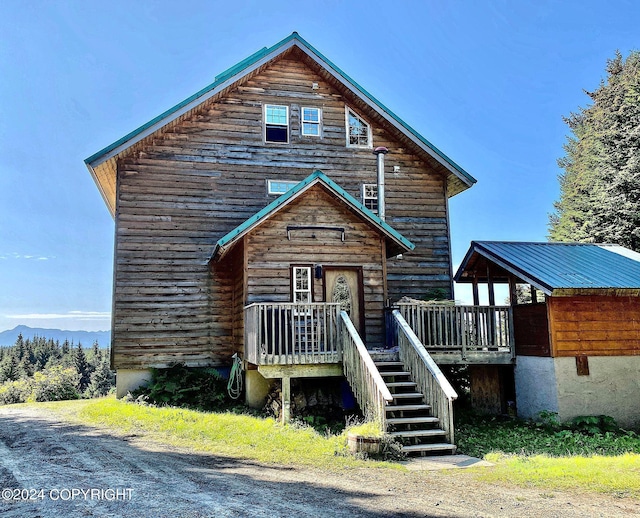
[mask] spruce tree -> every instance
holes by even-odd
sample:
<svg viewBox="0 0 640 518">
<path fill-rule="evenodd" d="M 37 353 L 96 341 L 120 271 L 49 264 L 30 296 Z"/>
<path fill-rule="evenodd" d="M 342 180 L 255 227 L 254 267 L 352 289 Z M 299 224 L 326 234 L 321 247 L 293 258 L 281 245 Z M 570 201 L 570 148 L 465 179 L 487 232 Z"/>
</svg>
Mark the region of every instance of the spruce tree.
<svg viewBox="0 0 640 518">
<path fill-rule="evenodd" d="M 114 373 L 110 370 L 107 358 L 103 358 L 100 362 L 95 371 L 91 374 L 89 386 L 87 387 L 86 394 L 90 397 L 99 397 L 108 394 L 115 382 L 115 378 Z"/>
<path fill-rule="evenodd" d="M 555 205 L 556 212 L 550 216 L 550 239 L 558 241 L 590 241 L 616 243 L 640 252 L 640 52 L 634 51 L 625 60 L 619 52 L 607 64 L 607 77 L 594 92 L 586 92 L 594 103 L 565 119 L 572 133 L 565 145 L 565 156 L 557 162 L 564 171 L 560 178 L 561 196 Z"/>
<path fill-rule="evenodd" d="M 80 376 L 79 384 L 79 388 L 81 392 L 85 390 L 89 384 L 91 371 L 80 342 L 77 347 L 73 356 L 73 363 L 75 368 L 77 372 Z"/>
</svg>

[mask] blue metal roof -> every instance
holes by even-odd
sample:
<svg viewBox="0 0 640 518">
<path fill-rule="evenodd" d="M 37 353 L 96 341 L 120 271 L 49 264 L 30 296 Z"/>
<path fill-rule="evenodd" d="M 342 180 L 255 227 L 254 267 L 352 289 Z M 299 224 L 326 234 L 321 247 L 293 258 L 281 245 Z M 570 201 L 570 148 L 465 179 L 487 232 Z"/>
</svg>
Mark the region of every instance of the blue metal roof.
<svg viewBox="0 0 640 518">
<path fill-rule="evenodd" d="M 321 183 L 352 209 L 363 219 L 371 224 L 379 230 L 399 248 L 393 255 L 404 252 L 413 250 L 416 246 L 372 212 L 332 180 L 320 171 L 316 171 L 234 229 L 218 240 L 211 256 L 211 260 L 223 249 L 229 249 L 234 243 L 238 239 L 267 219 L 282 207 L 286 205 L 314 184 Z"/>
<path fill-rule="evenodd" d="M 497 264 L 516 276 L 532 284 L 549 295 L 555 290 L 572 289 L 640 289 L 640 254 L 616 245 L 605 245 L 589 243 L 523 242 L 474 241 L 466 255 L 454 278 L 458 282 L 470 282 L 471 278 L 464 274 L 475 256 L 480 255 Z"/>
</svg>

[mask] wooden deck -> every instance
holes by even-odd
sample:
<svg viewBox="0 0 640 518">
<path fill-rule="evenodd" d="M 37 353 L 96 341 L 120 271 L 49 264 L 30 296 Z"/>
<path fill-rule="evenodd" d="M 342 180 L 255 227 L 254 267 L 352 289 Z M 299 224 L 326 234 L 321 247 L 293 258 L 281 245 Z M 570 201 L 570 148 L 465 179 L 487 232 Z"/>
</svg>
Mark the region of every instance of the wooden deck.
<svg viewBox="0 0 640 518">
<path fill-rule="evenodd" d="M 515 357 L 515 350 L 513 332 L 513 318 L 510 306 L 461 306 L 409 303 L 398 304 L 400 313 L 437 364 L 512 364 Z"/>
<path fill-rule="evenodd" d="M 245 307 L 245 359 L 257 366 L 339 364 L 343 362 L 343 340 L 340 334 L 339 323 L 340 319 L 338 304 L 328 303 L 297 304 L 293 303 L 256 303 Z M 510 306 L 459 306 L 420 304 L 398 304 L 398 310 L 436 364 L 511 364 L 515 356 L 512 313 Z M 396 340 L 390 333 L 390 346 L 397 346 Z"/>
</svg>

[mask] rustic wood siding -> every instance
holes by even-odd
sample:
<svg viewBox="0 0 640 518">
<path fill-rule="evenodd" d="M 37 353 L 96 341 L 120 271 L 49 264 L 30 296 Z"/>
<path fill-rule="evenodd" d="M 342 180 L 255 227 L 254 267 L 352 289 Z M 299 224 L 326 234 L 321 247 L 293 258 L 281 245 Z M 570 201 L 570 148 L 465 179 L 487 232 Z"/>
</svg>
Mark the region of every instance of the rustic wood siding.
<svg viewBox="0 0 640 518">
<path fill-rule="evenodd" d="M 535 304 L 526 304 L 516 305 L 512 307 L 513 315 L 513 325 L 515 346 L 517 355 L 536 356 L 551 356 L 547 305 L 544 302 Z"/>
<path fill-rule="evenodd" d="M 233 281 L 208 269 L 207 262 L 215 241 L 275 199 L 266 195 L 266 179 L 301 180 L 318 168 L 360 200 L 362 183 L 376 183 L 376 159 L 370 150 L 345 147 L 345 100 L 338 91 L 304 64 L 284 58 L 215 102 L 205 103 L 199 111 L 181 121 L 118 164 L 114 314 L 114 367 L 133 368 L 183 361 L 190 365 L 226 363 L 233 349 L 234 332 L 230 305 Z M 422 298 L 430 289 L 441 288 L 450 296 L 450 262 L 444 177 L 392 140 L 387 131 L 373 124 L 373 146 L 387 146 L 387 222 L 416 244 L 416 250 L 388 263 L 388 294 L 394 301 L 405 295 Z M 262 109 L 264 103 L 285 104 L 290 108 L 290 144 L 264 144 L 263 140 Z M 322 138 L 300 136 L 300 107 L 322 107 Z M 319 90 L 311 90 L 311 82 L 319 83 Z M 399 173 L 392 173 L 394 164 L 400 167 Z"/>
<path fill-rule="evenodd" d="M 574 297 L 552 297 L 548 298 L 553 356 L 573 356 L 580 354 L 595 356 L 640 355 L 640 297 L 610 296 L 576 296 Z"/>
<path fill-rule="evenodd" d="M 291 285 L 290 268 L 291 264 L 302 264 L 330 266 L 353 266 L 362 267 L 366 340 L 368 346 L 381 346 L 383 334 L 384 287 L 382 261 L 383 239 L 379 234 L 320 187 L 312 187 L 301 199 L 295 201 L 247 236 L 248 268 L 248 289 L 245 303 L 264 302 L 291 302 Z M 295 231 L 291 233 L 291 240 L 287 239 L 287 225 L 316 226 L 337 226 L 345 229 L 345 240 L 341 241 L 341 234 L 335 231 L 315 230 Z M 322 279 L 314 279 L 314 302 L 324 301 Z"/>
</svg>

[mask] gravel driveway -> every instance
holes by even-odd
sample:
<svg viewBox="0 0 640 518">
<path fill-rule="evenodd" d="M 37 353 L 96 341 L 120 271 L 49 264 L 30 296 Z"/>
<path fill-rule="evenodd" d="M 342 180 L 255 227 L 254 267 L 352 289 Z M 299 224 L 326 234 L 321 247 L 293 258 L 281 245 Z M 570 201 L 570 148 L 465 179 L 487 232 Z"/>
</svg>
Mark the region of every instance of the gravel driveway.
<svg viewBox="0 0 640 518">
<path fill-rule="evenodd" d="M 264 465 L 249 461 L 178 450 L 147 441 L 142 437 L 118 436 L 104 430 L 65 423 L 50 409 L 35 406 L 0 407 L 0 516 L 21 518 L 36 517 L 212 517 L 241 516 L 331 517 L 436 516 L 459 517 L 490 516 L 539 517 L 590 516 L 614 517 L 640 515 L 640 504 L 637 500 L 493 486 L 475 481 L 471 473 L 464 470 L 441 472 L 405 472 L 383 469 L 364 469 L 330 472 L 306 468 Z"/>
</svg>

